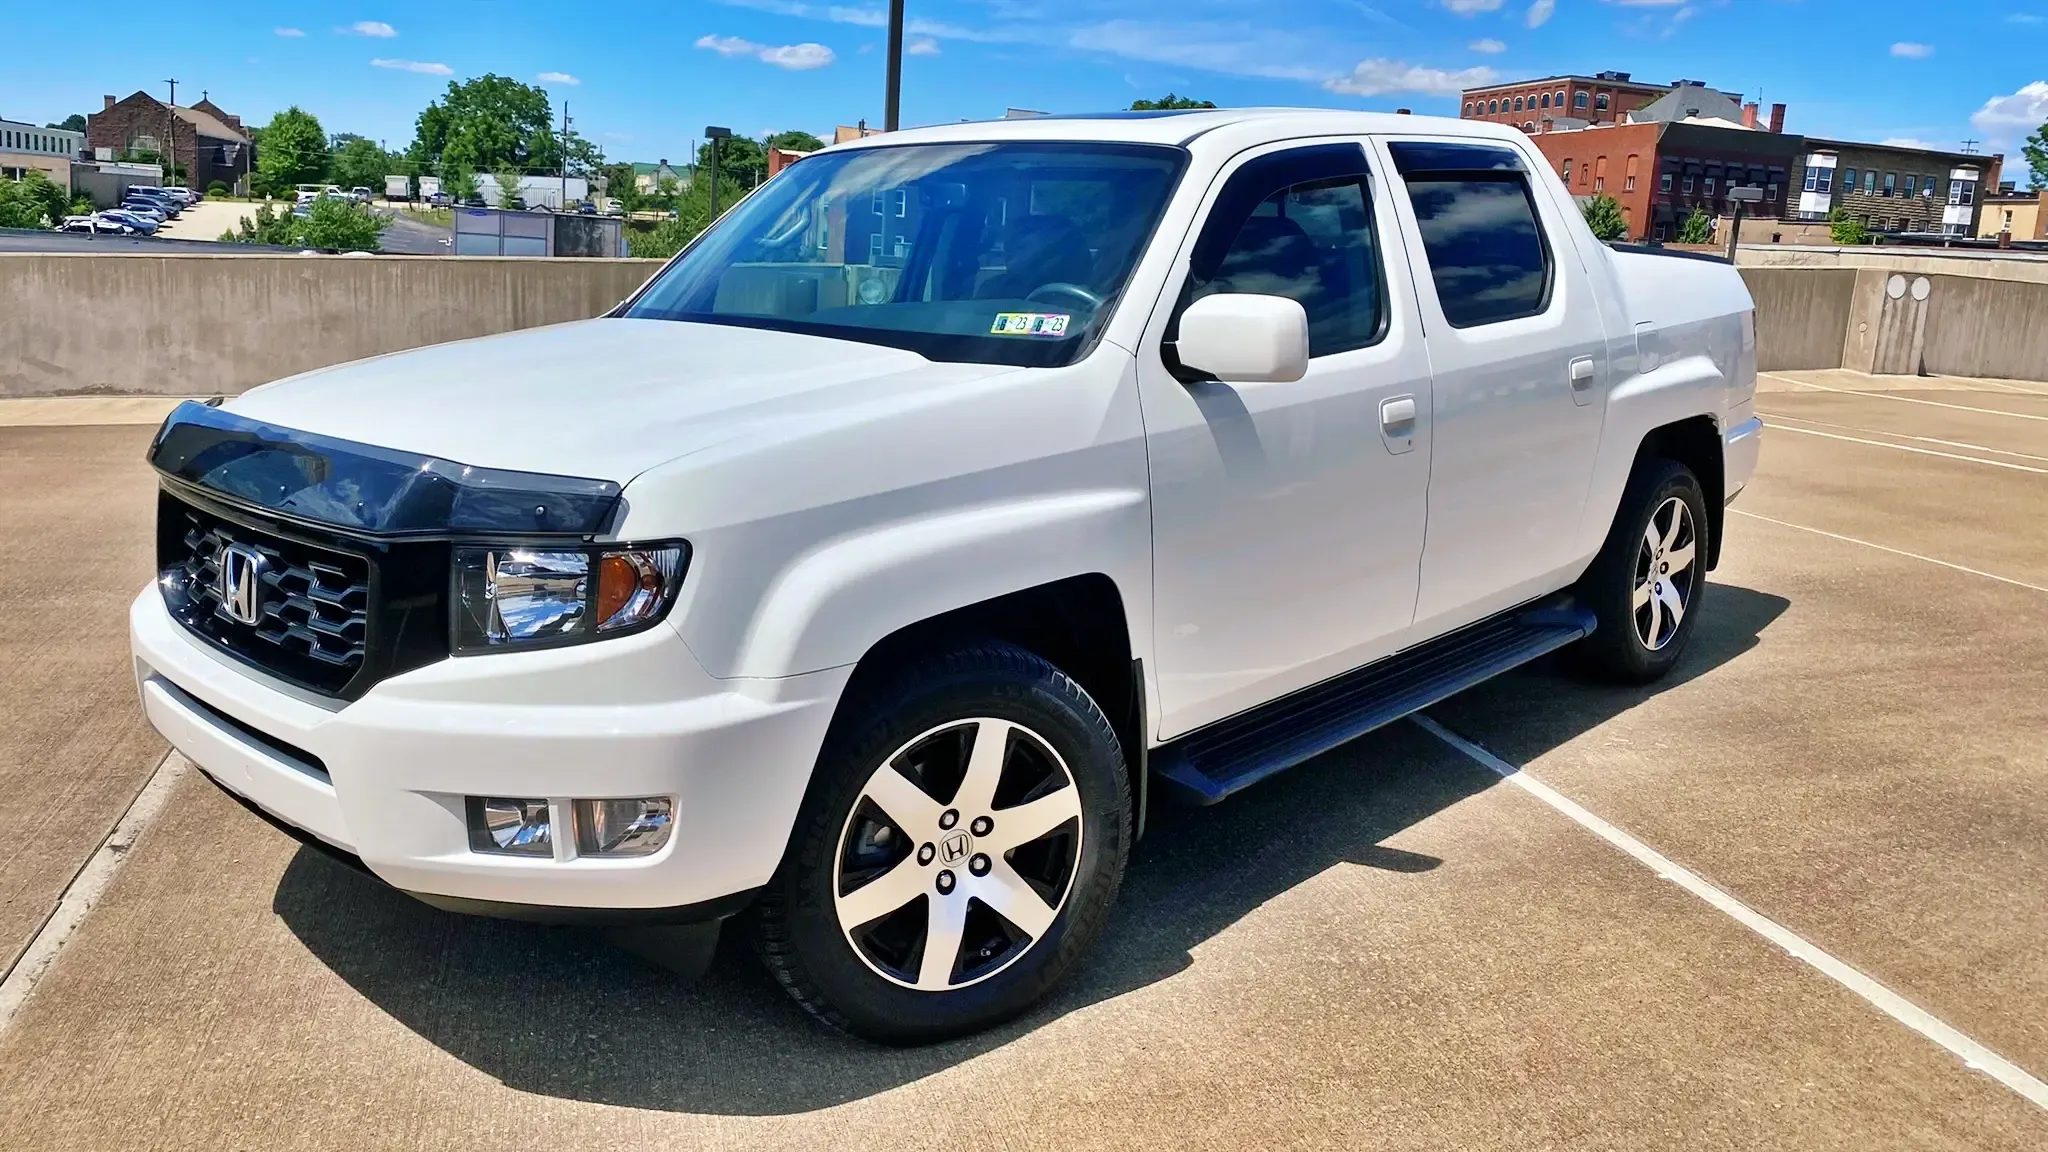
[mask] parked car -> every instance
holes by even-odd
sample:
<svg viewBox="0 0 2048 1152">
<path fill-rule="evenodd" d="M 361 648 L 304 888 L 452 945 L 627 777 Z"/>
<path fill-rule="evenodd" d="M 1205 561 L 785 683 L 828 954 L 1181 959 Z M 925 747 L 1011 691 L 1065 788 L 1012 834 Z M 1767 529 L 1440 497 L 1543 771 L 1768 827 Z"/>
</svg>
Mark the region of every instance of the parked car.
<svg viewBox="0 0 2048 1152">
<path fill-rule="evenodd" d="M 764 185 L 607 317 L 382 356 L 170 414 L 149 455 L 162 480 L 157 569 L 129 617 L 140 692 L 151 722 L 215 783 L 281 826 L 437 907 L 549 922 L 715 922 L 744 908 L 778 982 L 829 1023 L 887 1042 L 923 1042 L 993 1025 L 1043 997 L 1101 934 L 1154 797 L 1211 803 L 1502 671 L 1561 648 L 1592 674 L 1635 685 L 1668 675 L 1699 624 L 1726 505 L 1752 477 L 1759 446 L 1753 301 L 1728 263 L 1605 247 L 1527 135 L 1478 121 L 1330 111 L 1247 110 L 944 125 L 855 142 L 814 155 Z M 819 242 L 830 214 L 871 200 L 905 205 L 902 273 Z M 564 374 L 596 372 L 607 388 L 564 388 Z"/>
<path fill-rule="evenodd" d="M 357 203 L 368 205 L 374 198 L 374 194 L 370 188 L 363 186 L 356 186 L 350 190 L 349 197 Z"/>
<path fill-rule="evenodd" d="M 145 199 L 136 198 L 125 201 L 121 206 L 122 211 L 147 219 L 160 225 L 166 222 L 169 216 L 161 205 Z"/>
<path fill-rule="evenodd" d="M 140 189 L 131 189 L 123 198 L 123 206 L 140 206 L 154 210 L 162 214 L 166 219 L 174 217 L 181 213 L 183 206 L 182 202 L 166 195 L 147 192 Z"/>
<path fill-rule="evenodd" d="M 102 234 L 125 234 L 135 231 L 134 228 L 98 214 L 66 216 L 56 230 L 75 233 Z"/>
<path fill-rule="evenodd" d="M 437 192 L 425 197 L 425 204 L 436 207 L 448 207 L 454 204 L 454 198 L 447 192 Z"/>
<path fill-rule="evenodd" d="M 623 202 L 616 198 L 605 197 L 598 202 L 602 213 L 608 215 L 618 215 L 623 213 Z"/>
<path fill-rule="evenodd" d="M 158 229 L 160 221 L 151 216 L 124 209 L 109 209 L 95 214 L 101 221 L 109 221 L 129 231 L 146 235 L 153 235 Z"/>
</svg>

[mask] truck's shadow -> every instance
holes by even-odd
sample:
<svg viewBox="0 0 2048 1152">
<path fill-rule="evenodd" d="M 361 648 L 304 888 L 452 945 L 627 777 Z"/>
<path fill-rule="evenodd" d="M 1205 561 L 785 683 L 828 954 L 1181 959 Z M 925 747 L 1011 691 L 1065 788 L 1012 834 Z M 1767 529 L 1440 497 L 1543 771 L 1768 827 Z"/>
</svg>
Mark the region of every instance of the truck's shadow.
<svg viewBox="0 0 2048 1152">
<path fill-rule="evenodd" d="M 1135 854 L 1117 913 L 1092 957 L 1047 1004 L 1011 1025 L 967 1040 L 916 1050 L 884 1050 L 837 1034 L 811 1021 L 739 947 L 726 947 L 706 978 L 688 985 L 606 944 L 594 933 L 491 921 L 437 912 L 302 848 L 274 895 L 273 908 L 311 951 L 370 1001 L 451 1055 L 519 1090 L 607 1104 L 714 1114 L 784 1114 L 828 1107 L 917 1080 L 994 1048 L 1076 1009 L 1152 984 L 1191 965 L 1191 950 L 1269 900 L 1340 862 L 1422 876 L 1442 861 L 1380 845 L 1395 833 L 1499 781 L 1491 774 L 1402 723 L 1209 809 L 1161 808 Z M 1594 727 L 1654 693 L 1579 684 L 1545 663 L 1480 689 L 1520 703 L 1542 700 L 1541 742 L 1546 747 Z M 1679 670 L 1658 692 L 1703 674 L 1747 651 L 1788 605 L 1783 598 L 1716 584 L 1712 604 Z"/>
</svg>

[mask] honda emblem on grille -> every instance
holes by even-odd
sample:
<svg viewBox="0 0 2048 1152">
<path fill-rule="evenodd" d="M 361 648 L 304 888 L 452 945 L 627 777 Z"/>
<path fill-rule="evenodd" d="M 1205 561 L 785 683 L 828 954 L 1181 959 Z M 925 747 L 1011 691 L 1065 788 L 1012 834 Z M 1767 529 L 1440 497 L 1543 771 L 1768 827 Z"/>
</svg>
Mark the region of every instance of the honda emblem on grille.
<svg viewBox="0 0 2048 1152">
<path fill-rule="evenodd" d="M 221 610 L 228 618 L 246 625 L 256 625 L 262 618 L 262 576 L 268 563 L 261 552 L 248 544 L 232 543 L 221 548 L 217 561 Z"/>
</svg>

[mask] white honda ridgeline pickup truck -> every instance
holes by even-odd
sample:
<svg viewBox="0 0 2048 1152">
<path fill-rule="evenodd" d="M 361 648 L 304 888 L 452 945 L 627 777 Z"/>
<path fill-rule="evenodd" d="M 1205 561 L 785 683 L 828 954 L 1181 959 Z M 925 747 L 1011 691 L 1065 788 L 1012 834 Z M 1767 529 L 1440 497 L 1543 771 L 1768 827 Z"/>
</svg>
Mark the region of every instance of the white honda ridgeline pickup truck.
<svg viewBox="0 0 2048 1152">
<path fill-rule="evenodd" d="M 272 821 L 437 907 L 563 923 L 713 923 L 742 910 L 775 977 L 818 1017 L 883 1042 L 919 1042 L 981 1028 L 1023 1011 L 1079 960 L 1106 923 L 1150 797 L 1210 802 L 1565 644 L 1595 673 L 1641 683 L 1669 671 L 1696 625 L 1727 502 L 1752 475 L 1758 452 L 1752 300 L 1727 263 L 1605 248 L 1527 138 L 1507 127 L 1390 115 L 1270 110 L 1054 118 L 910 130 L 831 148 L 795 163 L 603 318 L 382 356 L 174 411 L 149 450 L 161 482 L 157 578 L 131 609 L 136 674 L 149 720 L 211 780 Z"/>
</svg>

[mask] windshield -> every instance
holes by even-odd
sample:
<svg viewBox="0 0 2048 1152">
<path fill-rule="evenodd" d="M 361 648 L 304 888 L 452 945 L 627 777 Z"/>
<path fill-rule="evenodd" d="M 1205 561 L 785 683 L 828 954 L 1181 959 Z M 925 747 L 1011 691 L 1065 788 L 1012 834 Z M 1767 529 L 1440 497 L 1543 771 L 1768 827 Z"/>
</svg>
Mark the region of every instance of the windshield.
<svg viewBox="0 0 2048 1152">
<path fill-rule="evenodd" d="M 1148 240 L 1185 162 L 1184 151 L 1158 146 L 1059 143 L 884 146 L 820 155 L 798 162 L 736 207 L 630 304 L 623 316 L 761 327 L 907 348 L 935 360 L 1028 366 L 1065 365 L 1092 345 Z"/>
</svg>

